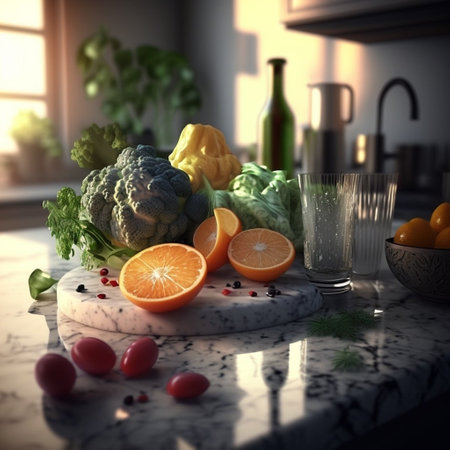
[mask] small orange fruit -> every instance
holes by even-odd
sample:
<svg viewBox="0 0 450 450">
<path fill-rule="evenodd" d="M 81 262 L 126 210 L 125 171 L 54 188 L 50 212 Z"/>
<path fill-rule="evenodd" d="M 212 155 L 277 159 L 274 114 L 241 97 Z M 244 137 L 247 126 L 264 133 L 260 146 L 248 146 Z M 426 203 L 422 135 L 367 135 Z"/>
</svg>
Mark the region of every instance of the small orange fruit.
<svg viewBox="0 0 450 450">
<path fill-rule="evenodd" d="M 431 216 L 430 220 L 430 224 L 433 229 L 439 233 L 441 231 L 445 228 L 450 226 L 450 202 L 443 202 L 435 208 Z"/>
<path fill-rule="evenodd" d="M 208 272 L 214 272 L 228 262 L 228 257 L 227 252 L 228 246 L 232 238 L 242 230 L 242 224 L 240 220 L 232 210 L 225 208 L 214 208 L 214 215 L 204 220 L 196 229 L 193 236 L 193 246 L 204 255 L 207 263 Z"/>
<path fill-rule="evenodd" d="M 165 312 L 180 308 L 195 298 L 204 285 L 207 273 L 207 267 L 205 258 L 199 251 L 190 246 L 177 243 L 166 243 L 147 248 L 130 258 L 121 269 L 119 280 L 120 289 L 125 298 L 140 307 L 152 312 Z"/>
<path fill-rule="evenodd" d="M 440 231 L 436 237 L 434 246 L 435 248 L 446 249 L 450 249 L 450 226 L 448 226 Z"/>
<path fill-rule="evenodd" d="M 405 223 L 398 228 L 394 236 L 394 243 L 417 247 L 433 248 L 436 234 L 437 234 L 428 221 L 422 218 L 414 218 Z"/>
<path fill-rule="evenodd" d="M 229 260 L 234 269 L 249 280 L 268 282 L 276 279 L 289 269 L 293 262 L 295 257 L 295 250 L 293 245 L 290 240 L 278 232 L 263 228 L 256 228 L 243 231 L 235 236 L 231 241 L 228 248 L 228 254 Z"/>
</svg>

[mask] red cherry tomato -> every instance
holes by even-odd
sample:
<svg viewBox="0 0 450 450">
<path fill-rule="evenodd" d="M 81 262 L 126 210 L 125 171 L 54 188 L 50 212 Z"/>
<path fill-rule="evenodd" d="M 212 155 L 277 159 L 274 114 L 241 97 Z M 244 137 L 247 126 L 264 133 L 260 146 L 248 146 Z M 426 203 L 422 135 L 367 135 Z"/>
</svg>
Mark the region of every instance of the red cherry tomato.
<svg viewBox="0 0 450 450">
<path fill-rule="evenodd" d="M 64 357 L 58 354 L 52 353 L 48 353 L 40 358 L 35 365 L 35 377 L 37 382 L 44 392 L 51 396 L 59 397 L 67 395 L 72 389 L 76 380 L 76 372 L 72 363 Z"/>
<path fill-rule="evenodd" d="M 122 357 L 120 365 L 121 370 L 128 376 L 131 377 L 142 375 L 150 371 L 158 358 L 159 350 L 157 345 L 154 340 L 148 337 L 144 337 L 135 341 L 127 348 Z"/>
<path fill-rule="evenodd" d="M 185 372 L 176 374 L 170 378 L 166 386 L 167 392 L 172 396 L 178 399 L 185 399 L 197 397 L 205 392 L 208 388 L 210 384 L 208 379 L 204 376 L 198 373 L 192 372 Z"/>
<path fill-rule="evenodd" d="M 116 361 L 116 355 L 110 346 L 100 339 L 92 337 L 79 339 L 71 349 L 71 355 L 74 362 L 84 371 L 92 375 L 105 375 L 113 368 Z"/>
</svg>

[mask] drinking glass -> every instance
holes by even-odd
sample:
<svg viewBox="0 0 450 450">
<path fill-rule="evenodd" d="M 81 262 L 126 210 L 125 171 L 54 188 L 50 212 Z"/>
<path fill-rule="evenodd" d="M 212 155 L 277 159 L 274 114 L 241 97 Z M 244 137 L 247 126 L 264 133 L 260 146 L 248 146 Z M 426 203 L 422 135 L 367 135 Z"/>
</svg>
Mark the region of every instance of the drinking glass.
<svg viewBox="0 0 450 450">
<path fill-rule="evenodd" d="M 307 276 L 312 284 L 316 285 L 323 294 L 334 294 L 346 292 L 350 289 L 350 279 L 352 263 L 352 246 L 355 210 L 356 191 L 358 183 L 358 174 L 352 173 L 300 173 L 298 177 L 302 210 L 302 216 L 304 232 L 304 264 Z"/>
<path fill-rule="evenodd" d="M 356 211 L 352 263 L 352 270 L 354 274 L 364 276 L 375 277 L 379 270 L 384 249 L 384 242 L 386 238 L 390 237 L 397 187 L 398 173 L 366 173 L 360 175 L 356 201 Z"/>
</svg>

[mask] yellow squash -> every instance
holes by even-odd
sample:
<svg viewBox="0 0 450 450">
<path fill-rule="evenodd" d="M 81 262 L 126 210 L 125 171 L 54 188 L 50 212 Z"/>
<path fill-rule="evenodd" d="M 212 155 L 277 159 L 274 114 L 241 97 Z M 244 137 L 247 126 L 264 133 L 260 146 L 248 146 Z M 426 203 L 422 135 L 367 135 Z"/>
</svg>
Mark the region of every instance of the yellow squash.
<svg viewBox="0 0 450 450">
<path fill-rule="evenodd" d="M 193 192 L 195 192 L 203 186 L 203 175 L 207 178 L 213 189 L 220 190 L 227 189 L 229 182 L 241 172 L 241 164 L 239 160 L 230 150 L 226 143 L 225 137 L 221 131 L 210 125 L 196 124 L 189 124 L 182 130 L 177 144 L 173 151 L 169 156 L 169 160 L 173 166 L 184 171 L 189 175 Z"/>
</svg>

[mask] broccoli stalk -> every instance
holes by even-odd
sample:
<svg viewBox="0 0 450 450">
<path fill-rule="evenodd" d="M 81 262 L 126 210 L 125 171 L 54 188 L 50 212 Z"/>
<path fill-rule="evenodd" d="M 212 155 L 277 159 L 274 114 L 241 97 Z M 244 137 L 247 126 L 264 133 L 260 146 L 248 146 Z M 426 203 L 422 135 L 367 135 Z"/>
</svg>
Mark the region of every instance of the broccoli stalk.
<svg viewBox="0 0 450 450">
<path fill-rule="evenodd" d="M 118 124 L 109 124 L 101 128 L 93 123 L 90 127 L 84 130 L 81 137 L 74 142 L 74 146 L 71 151 L 71 159 L 77 162 L 81 168 L 94 169 L 99 169 L 115 163 L 120 152 L 128 146 L 127 139 Z"/>
<path fill-rule="evenodd" d="M 43 205 L 49 212 L 47 223 L 52 235 L 56 238 L 56 251 L 59 256 L 67 260 L 74 256 L 74 245 L 82 251 L 81 258 L 82 264 L 88 271 L 103 264 L 119 269 L 129 257 L 133 256 L 137 252 L 126 247 L 120 247 L 113 244 L 103 233 L 87 220 L 82 218 L 81 197 L 76 194 L 74 190 L 68 187 L 63 187 L 57 194 L 56 202 L 44 201 Z"/>
</svg>

